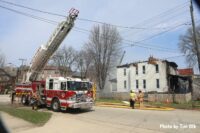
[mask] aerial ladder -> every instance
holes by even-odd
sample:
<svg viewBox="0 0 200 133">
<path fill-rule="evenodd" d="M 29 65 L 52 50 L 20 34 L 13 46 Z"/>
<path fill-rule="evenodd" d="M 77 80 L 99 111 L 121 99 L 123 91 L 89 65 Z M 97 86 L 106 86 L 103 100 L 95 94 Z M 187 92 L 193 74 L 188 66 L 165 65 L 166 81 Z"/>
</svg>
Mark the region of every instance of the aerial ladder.
<svg viewBox="0 0 200 133">
<path fill-rule="evenodd" d="M 59 24 L 54 32 L 51 36 L 46 44 L 47 45 L 41 45 L 39 49 L 38 49 L 31 62 L 30 68 L 29 69 L 27 73 L 26 72 L 26 77 L 23 82 L 37 81 L 38 76 L 44 68 L 48 61 L 54 53 L 58 48 L 64 39 L 68 34 L 71 30 L 74 25 L 74 22 L 78 15 L 79 11 L 73 8 L 69 11 L 69 13 L 67 19 Z"/>
</svg>

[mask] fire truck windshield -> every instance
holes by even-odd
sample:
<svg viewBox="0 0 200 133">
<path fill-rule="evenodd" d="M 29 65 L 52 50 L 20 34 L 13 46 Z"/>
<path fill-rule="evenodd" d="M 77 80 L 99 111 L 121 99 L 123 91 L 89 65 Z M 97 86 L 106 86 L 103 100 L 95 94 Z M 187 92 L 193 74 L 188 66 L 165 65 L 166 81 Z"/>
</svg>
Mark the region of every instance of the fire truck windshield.
<svg viewBox="0 0 200 133">
<path fill-rule="evenodd" d="M 67 86 L 68 90 L 87 90 L 91 87 L 89 87 L 89 82 L 83 82 L 71 81 L 67 81 Z"/>
</svg>

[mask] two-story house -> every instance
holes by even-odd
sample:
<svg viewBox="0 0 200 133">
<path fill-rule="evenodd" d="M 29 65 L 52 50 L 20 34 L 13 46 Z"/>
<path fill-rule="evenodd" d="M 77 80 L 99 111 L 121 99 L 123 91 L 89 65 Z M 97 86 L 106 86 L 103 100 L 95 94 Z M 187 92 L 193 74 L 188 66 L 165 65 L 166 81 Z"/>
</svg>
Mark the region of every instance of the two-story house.
<svg viewBox="0 0 200 133">
<path fill-rule="evenodd" d="M 142 90 L 144 92 L 153 92 L 151 91 L 160 92 L 165 92 L 169 91 L 170 81 L 170 77 L 174 75 L 177 75 L 177 64 L 173 62 L 170 62 L 166 60 L 162 60 L 151 57 L 146 61 L 140 61 L 128 64 L 117 66 L 117 92 L 126 92 L 131 90 L 135 90 L 137 92 L 138 90 Z"/>
</svg>

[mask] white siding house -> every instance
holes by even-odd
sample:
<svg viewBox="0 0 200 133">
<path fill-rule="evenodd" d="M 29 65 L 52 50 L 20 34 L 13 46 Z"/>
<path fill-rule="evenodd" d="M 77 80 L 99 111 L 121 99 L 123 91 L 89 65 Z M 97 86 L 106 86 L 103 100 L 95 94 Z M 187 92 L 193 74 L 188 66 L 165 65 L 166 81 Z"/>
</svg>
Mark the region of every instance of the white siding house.
<svg viewBox="0 0 200 133">
<path fill-rule="evenodd" d="M 168 79 L 168 75 L 177 75 L 177 67 L 176 63 L 172 62 L 168 62 L 167 60 L 159 60 L 152 57 L 151 56 L 148 60 L 148 61 L 137 62 L 123 65 L 117 67 L 117 92 L 126 92 L 132 90 L 138 91 L 139 89 L 143 91 L 144 92 L 156 91 L 157 92 L 167 92 L 169 87 Z"/>
</svg>

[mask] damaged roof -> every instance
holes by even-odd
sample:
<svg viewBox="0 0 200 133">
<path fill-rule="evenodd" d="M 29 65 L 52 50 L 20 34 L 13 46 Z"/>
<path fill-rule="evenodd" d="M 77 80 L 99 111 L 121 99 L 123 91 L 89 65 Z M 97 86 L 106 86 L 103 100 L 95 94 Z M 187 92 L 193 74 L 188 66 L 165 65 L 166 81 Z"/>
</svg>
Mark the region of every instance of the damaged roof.
<svg viewBox="0 0 200 133">
<path fill-rule="evenodd" d="M 171 62 L 167 60 L 163 60 L 155 58 L 152 56 L 151 56 L 147 59 L 149 60 L 143 61 L 139 61 L 131 63 L 124 64 L 116 67 L 118 68 L 122 68 L 126 67 L 127 68 L 131 66 L 132 65 L 133 66 L 137 66 L 138 63 L 143 63 L 148 62 L 150 64 L 155 64 L 153 65 L 157 64 L 156 61 L 160 61 L 165 62 L 169 65 L 175 68 L 179 67 L 178 66 L 175 62 Z"/>
</svg>

